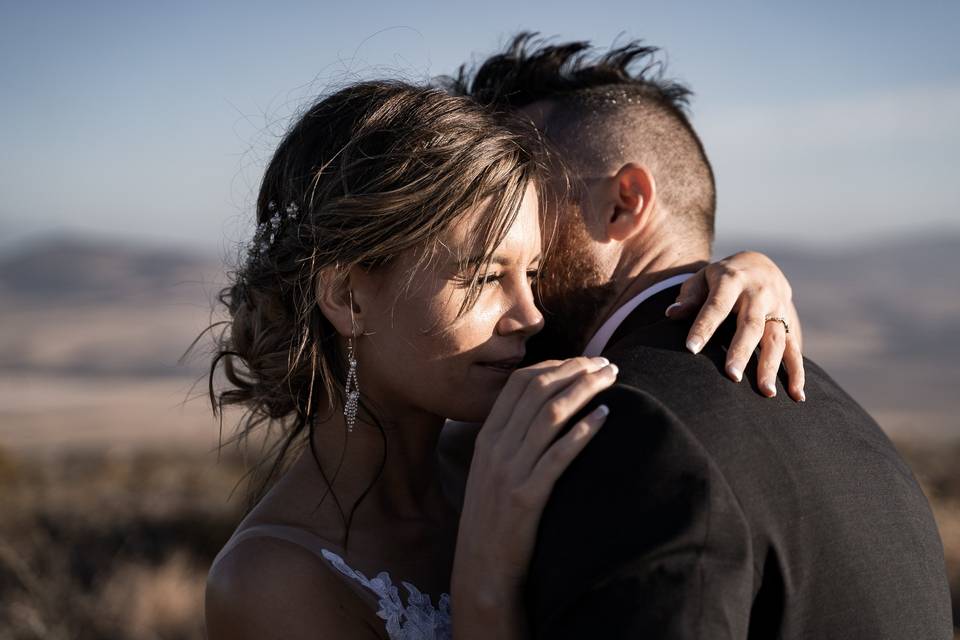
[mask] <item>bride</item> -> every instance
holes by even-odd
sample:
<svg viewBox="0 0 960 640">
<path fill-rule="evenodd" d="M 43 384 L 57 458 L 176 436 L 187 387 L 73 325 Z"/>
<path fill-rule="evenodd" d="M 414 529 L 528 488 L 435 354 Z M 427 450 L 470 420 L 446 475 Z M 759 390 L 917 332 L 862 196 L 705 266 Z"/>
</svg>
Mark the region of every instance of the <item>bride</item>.
<svg viewBox="0 0 960 640">
<path fill-rule="evenodd" d="M 211 397 L 216 406 L 239 405 L 246 409 L 240 437 L 264 425 L 280 431 L 251 508 L 209 570 L 205 619 L 210 640 L 256 638 L 462 638 L 490 636 L 491 616 L 523 637 L 522 587 L 541 512 L 556 479 L 603 425 L 608 410 L 602 405 L 584 417 L 576 415 L 598 393 L 616 382 L 617 366 L 601 358 L 576 358 L 521 367 L 527 340 L 544 326 L 535 302 L 536 278 L 550 267 L 542 188 L 548 177 L 538 144 L 518 126 L 506 127 L 468 99 L 396 82 L 366 82 L 347 87 L 314 104 L 284 137 L 266 171 L 257 202 L 258 230 L 232 284 L 220 294 L 230 316 L 211 369 Z M 445 419 L 481 423 L 462 506 L 449 498 L 437 468 L 437 445 Z M 780 272 L 734 256 L 754 284 L 782 280 Z M 214 392 L 213 373 L 222 365 L 228 387 Z"/>
</svg>

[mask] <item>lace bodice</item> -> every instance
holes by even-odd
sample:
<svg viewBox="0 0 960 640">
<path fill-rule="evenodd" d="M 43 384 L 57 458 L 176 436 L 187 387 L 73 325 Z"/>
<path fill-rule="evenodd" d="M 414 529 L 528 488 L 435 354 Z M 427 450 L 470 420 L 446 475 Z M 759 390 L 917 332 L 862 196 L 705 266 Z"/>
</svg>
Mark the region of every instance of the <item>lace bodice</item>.
<svg viewBox="0 0 960 640">
<path fill-rule="evenodd" d="M 377 596 L 380 608 L 376 614 L 385 621 L 388 637 L 392 640 L 451 640 L 450 594 L 442 593 L 435 609 L 430 596 L 419 591 L 413 584 L 404 581 L 400 582 L 407 592 L 407 606 L 402 604 L 397 587 L 393 585 L 388 573 L 380 572 L 376 577 L 369 579 L 362 573 L 349 567 L 341 557 L 323 548 L 321 552 L 326 560 L 341 573 L 358 582 Z"/>
</svg>

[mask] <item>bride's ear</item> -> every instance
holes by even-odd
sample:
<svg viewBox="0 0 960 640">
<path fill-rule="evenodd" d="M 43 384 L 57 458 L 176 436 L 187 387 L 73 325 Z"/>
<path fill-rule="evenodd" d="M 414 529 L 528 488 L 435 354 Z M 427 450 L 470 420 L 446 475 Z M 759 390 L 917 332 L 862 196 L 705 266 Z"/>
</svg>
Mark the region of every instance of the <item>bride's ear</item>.
<svg viewBox="0 0 960 640">
<path fill-rule="evenodd" d="M 339 334 L 344 337 L 363 333 L 363 314 L 367 292 L 365 287 L 352 276 L 352 272 L 343 272 L 330 268 L 322 271 L 318 280 L 316 293 L 318 304 L 322 313 L 331 323 Z"/>
</svg>

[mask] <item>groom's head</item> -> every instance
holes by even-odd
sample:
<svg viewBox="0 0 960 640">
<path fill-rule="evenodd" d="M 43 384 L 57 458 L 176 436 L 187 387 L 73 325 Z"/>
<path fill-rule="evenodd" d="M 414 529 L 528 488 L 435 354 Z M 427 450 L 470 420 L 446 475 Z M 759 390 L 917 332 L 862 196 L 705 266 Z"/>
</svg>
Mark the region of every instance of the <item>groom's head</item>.
<svg viewBox="0 0 960 640">
<path fill-rule="evenodd" d="M 559 209 L 555 280 L 544 283 L 546 307 L 558 313 L 573 332 L 593 319 L 580 315 L 602 307 L 625 286 L 626 278 L 638 268 L 660 270 L 708 259 L 714 232 L 715 189 L 713 173 L 701 143 L 685 113 L 691 90 L 663 77 L 664 66 L 656 57 L 658 49 L 631 43 L 597 55 L 588 42 L 548 44 L 522 33 L 502 52 L 487 59 L 469 74 L 462 67 L 453 89 L 494 108 L 522 112 L 531 118 L 561 157 L 569 183 L 564 204 Z"/>
</svg>

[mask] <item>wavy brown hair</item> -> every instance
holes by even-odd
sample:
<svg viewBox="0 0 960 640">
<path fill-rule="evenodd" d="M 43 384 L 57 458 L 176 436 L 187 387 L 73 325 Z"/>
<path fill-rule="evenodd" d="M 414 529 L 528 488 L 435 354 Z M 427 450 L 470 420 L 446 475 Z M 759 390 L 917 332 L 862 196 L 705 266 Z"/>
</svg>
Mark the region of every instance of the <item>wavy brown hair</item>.
<svg viewBox="0 0 960 640">
<path fill-rule="evenodd" d="M 265 172 L 256 203 L 256 222 L 268 231 L 244 255 L 219 297 L 230 318 L 215 325 L 215 351 L 209 374 L 209 397 L 222 426 L 223 408 L 234 404 L 245 410 L 232 441 L 244 440 L 260 427 L 277 428 L 253 474 L 250 506 L 257 502 L 294 453 L 308 445 L 319 467 L 313 436 L 315 425 L 344 403 L 345 355 L 336 331 L 321 312 L 316 298 L 327 278 L 344 278 L 351 268 L 387 269 L 400 254 L 413 250 L 423 268 L 438 254 L 440 235 L 481 204 L 485 213 L 469 235 L 472 243 L 465 256 L 484 255 L 485 261 L 471 267 L 471 284 L 461 315 L 476 301 L 492 253 L 514 221 L 527 186 L 542 184 L 543 168 L 535 138 L 518 123 L 505 127 L 503 116 L 440 89 L 381 81 L 353 84 L 315 103 L 295 122 L 280 143 Z M 367 405 L 361 406 L 366 418 L 385 434 Z M 221 367 L 227 384 L 215 389 L 215 375 Z M 271 218 L 288 211 L 277 227 L 269 227 Z M 412 283 L 419 269 L 412 270 L 406 282 Z"/>
</svg>

